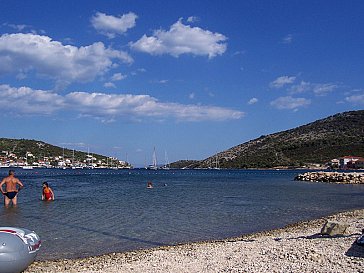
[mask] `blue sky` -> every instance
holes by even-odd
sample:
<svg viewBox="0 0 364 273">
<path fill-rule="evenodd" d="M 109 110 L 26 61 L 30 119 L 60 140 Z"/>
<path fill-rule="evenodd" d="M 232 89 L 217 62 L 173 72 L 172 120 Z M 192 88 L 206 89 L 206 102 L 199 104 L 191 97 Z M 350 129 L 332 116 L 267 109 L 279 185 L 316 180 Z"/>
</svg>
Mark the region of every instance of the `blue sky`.
<svg viewBox="0 0 364 273">
<path fill-rule="evenodd" d="M 129 160 L 135 167 L 151 163 L 153 147 L 157 150 L 158 162 L 163 163 L 166 151 L 170 162 L 183 159 L 203 159 L 215 153 L 260 136 L 296 127 L 339 112 L 363 109 L 364 103 L 364 22 L 363 18 L 364 2 L 360 1 L 104 1 L 34 1 L 0 0 L 0 113 L 1 137 L 36 139 L 67 148 L 94 152 Z"/>
</svg>

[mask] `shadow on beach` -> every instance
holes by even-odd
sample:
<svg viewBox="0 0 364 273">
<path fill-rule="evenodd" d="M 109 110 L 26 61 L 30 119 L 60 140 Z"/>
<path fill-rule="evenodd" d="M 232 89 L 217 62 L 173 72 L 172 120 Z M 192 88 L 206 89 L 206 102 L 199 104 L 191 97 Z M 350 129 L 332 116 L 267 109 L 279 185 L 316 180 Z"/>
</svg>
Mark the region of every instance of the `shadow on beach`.
<svg viewBox="0 0 364 273">
<path fill-rule="evenodd" d="M 361 246 L 359 245 L 354 241 L 351 246 L 345 253 L 345 255 L 349 257 L 353 257 L 364 258 L 364 246 Z M 323 235 L 319 233 L 308 236 L 301 236 L 294 238 L 289 238 L 292 239 L 313 239 L 332 238 L 345 238 L 352 237 L 355 235 L 361 235 L 358 233 L 347 235 L 343 235 L 331 236 Z"/>
<path fill-rule="evenodd" d="M 353 257 L 364 258 L 364 246 L 361 246 L 359 245 L 355 242 L 354 241 L 352 245 L 345 254 L 346 256 Z"/>
<path fill-rule="evenodd" d="M 324 235 L 320 233 L 317 233 L 312 235 L 306 236 L 301 236 L 297 237 L 289 238 L 289 240 L 303 239 L 307 239 L 311 240 L 316 239 L 322 239 L 327 238 L 325 239 L 336 238 L 347 238 L 351 237 L 355 235 L 359 235 L 359 233 L 352 234 L 348 235 L 336 235 L 334 236 Z"/>
</svg>

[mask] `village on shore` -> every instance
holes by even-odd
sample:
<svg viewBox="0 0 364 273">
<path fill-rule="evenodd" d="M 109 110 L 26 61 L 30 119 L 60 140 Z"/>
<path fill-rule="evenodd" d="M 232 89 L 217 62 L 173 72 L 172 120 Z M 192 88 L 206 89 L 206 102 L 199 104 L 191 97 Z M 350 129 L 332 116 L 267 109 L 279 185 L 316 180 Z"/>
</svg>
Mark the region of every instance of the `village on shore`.
<svg viewBox="0 0 364 273">
<path fill-rule="evenodd" d="M 7 168 L 11 167 L 16 168 L 30 169 L 37 168 L 48 168 L 71 169 L 93 169 L 97 168 L 108 169 L 130 169 L 134 167 L 126 161 L 120 160 L 115 157 L 109 157 L 97 158 L 92 154 L 86 153 L 83 159 L 75 158 L 74 154 L 70 157 L 65 156 L 64 153 L 61 155 L 45 156 L 40 159 L 30 152 L 26 152 L 25 156 L 20 156 L 10 151 L 0 151 L 0 168 Z"/>
<path fill-rule="evenodd" d="M 0 168 L 6 168 L 10 167 L 27 169 L 38 168 L 48 168 L 71 169 L 92 169 L 96 168 L 107 169 L 131 169 L 134 167 L 126 160 L 120 160 L 115 157 L 100 156 L 96 157 L 95 155 L 88 153 L 84 153 L 82 157 L 75 157 L 75 151 L 70 155 L 66 156 L 64 151 L 62 155 L 51 155 L 39 157 L 28 151 L 23 155 L 19 155 L 12 151 L 2 150 L 4 151 L 0 151 Z M 302 166 L 298 169 L 347 170 L 351 171 L 356 170 L 364 170 L 364 158 L 359 156 L 344 156 L 342 157 L 333 159 L 324 164 L 313 163 Z M 147 168 L 151 169 L 158 169 L 157 163 L 155 159 L 154 165 Z M 285 166 L 280 166 L 272 169 L 288 169 L 291 167 Z M 217 161 L 216 163 L 217 167 L 213 169 L 220 169 Z M 168 163 L 168 169 L 172 165 Z M 165 165 L 162 169 L 165 169 Z M 183 167 L 184 170 L 187 167 Z"/>
</svg>

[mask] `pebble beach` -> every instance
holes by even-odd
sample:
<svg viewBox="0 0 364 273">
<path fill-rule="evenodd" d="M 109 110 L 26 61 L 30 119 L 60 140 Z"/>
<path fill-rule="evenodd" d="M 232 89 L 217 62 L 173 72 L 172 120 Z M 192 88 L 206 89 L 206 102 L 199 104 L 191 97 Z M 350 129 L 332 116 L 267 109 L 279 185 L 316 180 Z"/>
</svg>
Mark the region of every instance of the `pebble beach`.
<svg viewBox="0 0 364 273">
<path fill-rule="evenodd" d="M 121 272 L 250 272 L 364 272 L 364 247 L 354 243 L 364 227 L 364 209 L 343 212 L 318 219 L 296 223 L 277 230 L 266 231 L 218 241 L 200 242 L 121 253 L 112 253 L 100 256 L 77 259 L 67 259 L 51 261 L 37 261 L 28 267 L 25 273 L 40 272 Z M 344 235 L 331 237 L 321 235 L 320 231 L 326 221 L 335 221 L 345 223 L 348 227 Z"/>
</svg>

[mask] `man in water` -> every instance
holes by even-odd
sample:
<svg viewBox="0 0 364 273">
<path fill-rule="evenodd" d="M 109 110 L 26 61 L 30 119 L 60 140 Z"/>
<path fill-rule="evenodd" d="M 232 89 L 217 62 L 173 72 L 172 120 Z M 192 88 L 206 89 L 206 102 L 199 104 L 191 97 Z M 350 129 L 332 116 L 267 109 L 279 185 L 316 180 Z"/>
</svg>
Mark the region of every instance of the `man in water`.
<svg viewBox="0 0 364 273">
<path fill-rule="evenodd" d="M 4 196 L 4 201 L 5 207 L 9 206 L 11 202 L 15 207 L 17 204 L 17 195 L 20 189 L 24 187 L 20 180 L 14 176 L 14 171 L 10 170 L 8 176 L 1 181 L 0 185 L 0 189 L 2 193 Z M 3 185 L 5 184 L 6 191 L 3 190 Z"/>
</svg>

